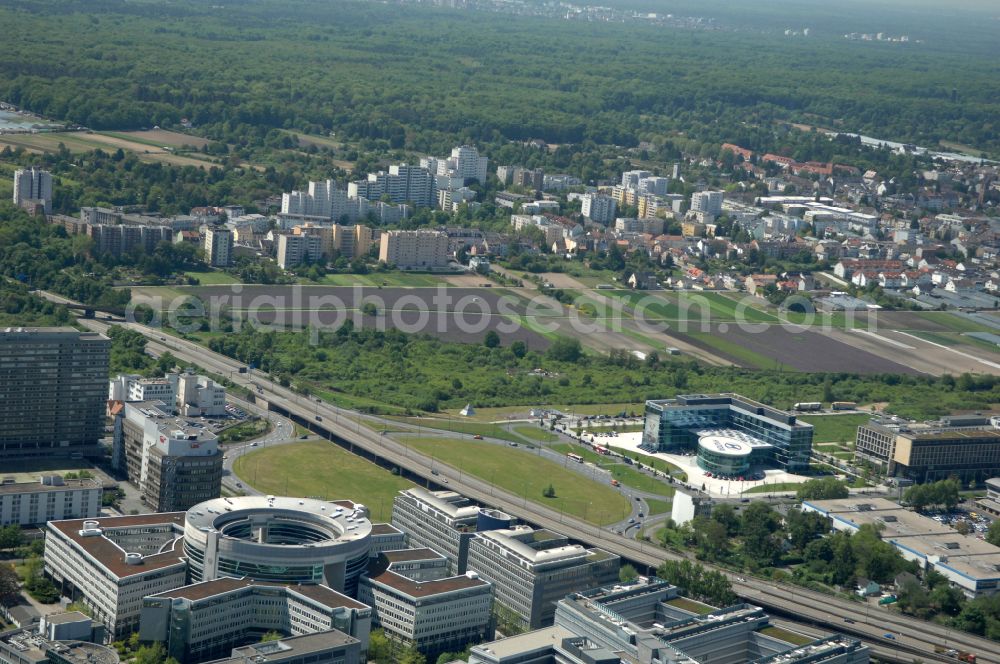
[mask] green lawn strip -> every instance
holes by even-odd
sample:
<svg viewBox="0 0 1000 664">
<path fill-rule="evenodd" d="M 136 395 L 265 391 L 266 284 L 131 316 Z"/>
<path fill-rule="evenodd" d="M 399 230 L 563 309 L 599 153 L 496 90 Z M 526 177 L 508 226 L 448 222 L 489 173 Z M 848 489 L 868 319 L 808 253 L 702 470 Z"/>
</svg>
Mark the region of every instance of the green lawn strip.
<svg viewBox="0 0 1000 664">
<path fill-rule="evenodd" d="M 712 307 L 713 312 L 718 314 L 718 318 L 737 322 L 770 323 L 778 323 L 779 317 L 762 309 L 767 306 L 766 301 L 755 301 L 744 294 L 730 296 L 729 294 L 707 292 L 697 294 L 691 297 L 705 297 Z M 741 301 L 744 305 L 740 306 Z"/>
<path fill-rule="evenodd" d="M 651 516 L 671 512 L 672 506 L 672 501 L 649 498 L 646 498 L 645 501 L 648 507 L 648 516 Z"/>
<path fill-rule="evenodd" d="M 577 454 L 587 462 L 599 465 L 607 463 L 607 457 L 596 453 L 588 446 L 571 443 L 560 442 L 547 447 L 552 450 L 563 455 L 571 453 Z"/>
<path fill-rule="evenodd" d="M 241 442 L 258 438 L 270 432 L 274 428 L 270 421 L 264 418 L 258 418 L 251 420 L 245 421 L 228 428 L 221 432 L 218 437 L 218 442 L 223 444 Z"/>
<path fill-rule="evenodd" d="M 114 138 L 140 144 L 145 145 L 159 149 L 168 149 L 168 151 L 176 151 L 181 150 L 179 146 L 175 147 L 165 146 L 161 142 L 157 142 L 153 139 L 133 134 L 129 134 L 105 131 L 98 131 L 97 134 Z"/>
<path fill-rule="evenodd" d="M 513 426 L 513 432 L 525 438 L 535 441 L 546 443 L 558 440 L 558 435 L 540 427 L 529 425 Z"/>
<path fill-rule="evenodd" d="M 407 444 L 427 455 L 506 490 L 522 498 L 577 517 L 598 525 L 613 523 L 627 517 L 630 507 L 628 499 L 608 485 L 589 479 L 557 463 L 523 450 L 476 441 L 441 438 L 407 438 Z M 555 488 L 555 498 L 545 498 L 541 493 L 550 485 Z"/>
<path fill-rule="evenodd" d="M 234 463 L 234 473 L 244 481 L 265 494 L 301 497 L 316 497 L 327 500 L 347 499 L 364 504 L 370 509 L 372 522 L 386 522 L 390 519 L 393 500 L 398 491 L 410 487 L 412 483 L 364 459 L 325 441 L 303 441 L 303 442 L 263 448 L 240 456 Z"/>
<path fill-rule="evenodd" d="M 796 491 L 801 485 L 801 483 L 793 482 L 784 482 L 782 483 L 772 483 L 756 486 L 743 491 L 744 494 L 752 494 L 777 492 Z"/>
<path fill-rule="evenodd" d="M 469 436 L 479 435 L 529 445 L 531 441 L 512 431 L 508 431 L 507 425 L 495 423 L 455 420 L 442 418 L 428 417 L 411 417 L 389 416 L 388 419 L 416 426 L 422 427 L 430 432 L 434 430 L 465 434 Z"/>
<path fill-rule="evenodd" d="M 608 464 L 601 466 L 623 485 L 637 490 L 666 497 L 674 495 L 674 488 L 666 482 L 638 471 L 632 466 L 620 462 Z"/>
<path fill-rule="evenodd" d="M 792 644 L 798 646 L 803 646 L 811 643 L 816 640 L 812 637 L 797 633 L 775 626 L 771 626 L 760 630 L 760 633 Z"/>
<path fill-rule="evenodd" d="M 980 323 L 970 320 L 962 315 L 949 312 L 920 312 L 915 315 L 924 319 L 949 328 L 951 331 L 960 333 L 969 332 L 983 332 L 996 333 L 996 329 Z"/>
<path fill-rule="evenodd" d="M 537 320 L 535 316 L 525 316 L 517 314 L 503 314 L 501 318 L 517 323 L 522 327 L 538 334 L 552 341 L 558 339 L 560 335 L 555 331 L 548 329 L 549 325 Z M 551 317 L 540 317 L 544 319 Z"/>
<path fill-rule="evenodd" d="M 344 408 L 355 409 L 376 409 L 377 412 L 384 413 L 402 413 L 406 410 L 394 405 L 360 396 L 352 395 L 341 392 L 335 392 L 318 387 L 314 384 L 309 385 L 311 393 L 327 402 Z"/>
<path fill-rule="evenodd" d="M 500 421 L 508 417 L 517 417 L 521 419 L 527 419 L 530 411 L 536 408 L 540 408 L 578 415 L 602 415 L 617 416 L 620 412 L 642 414 L 644 410 L 644 404 L 638 403 L 609 403 L 605 404 L 558 404 L 554 405 L 538 404 L 514 406 L 491 407 L 477 408 L 473 416 L 464 419 L 487 422 Z M 457 409 L 441 411 L 454 417 L 460 417 Z"/>
<path fill-rule="evenodd" d="M 799 422 L 813 424 L 813 443 L 830 443 L 853 442 L 856 438 L 857 428 L 870 420 L 871 416 L 864 414 L 849 414 L 845 415 L 828 415 L 809 417 L 798 417 Z"/>
<path fill-rule="evenodd" d="M 700 342 L 731 357 L 748 368 L 761 369 L 772 369 L 775 365 L 775 360 L 760 354 L 745 347 L 709 332 L 691 331 L 687 335 Z"/>
<path fill-rule="evenodd" d="M 716 610 L 716 608 L 688 598 L 678 597 L 664 603 L 666 604 L 698 615 L 705 615 Z"/>
<path fill-rule="evenodd" d="M 200 285 L 228 285 L 240 283 L 238 279 L 227 273 L 218 271 L 188 271 L 184 273 L 186 277 L 198 279 Z"/>
<path fill-rule="evenodd" d="M 948 347 L 953 347 L 959 345 L 960 341 L 950 336 L 946 333 L 931 332 L 919 330 L 912 330 L 907 333 L 926 341 Z"/>
<path fill-rule="evenodd" d="M 371 287 L 434 287 L 440 285 L 447 285 L 442 276 L 438 275 L 419 273 L 395 272 L 376 272 L 363 275 L 357 274 L 328 274 L 319 282 L 323 285 L 342 286 L 348 286 L 359 285 Z"/>
<path fill-rule="evenodd" d="M 617 452 L 624 454 L 646 466 L 665 473 L 669 473 L 676 478 L 686 482 L 687 477 L 685 472 L 677 466 L 663 459 L 621 448 L 616 447 L 612 445 L 611 448 Z"/>
</svg>

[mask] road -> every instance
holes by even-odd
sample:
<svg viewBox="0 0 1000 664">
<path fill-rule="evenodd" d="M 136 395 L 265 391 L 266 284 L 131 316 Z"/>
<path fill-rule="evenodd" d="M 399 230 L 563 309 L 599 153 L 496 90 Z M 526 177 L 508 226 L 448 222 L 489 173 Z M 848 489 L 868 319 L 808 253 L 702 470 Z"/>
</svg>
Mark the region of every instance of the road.
<svg viewBox="0 0 1000 664">
<path fill-rule="evenodd" d="M 193 363 L 254 391 L 261 406 L 289 414 L 316 432 L 377 456 L 422 478 L 428 483 L 438 483 L 448 478 L 448 487 L 482 504 L 494 506 L 535 525 L 561 532 L 576 540 L 607 550 L 650 570 L 654 569 L 665 559 L 680 559 L 684 557 L 637 540 L 628 539 L 505 491 L 489 483 L 437 462 L 438 475 L 432 473 L 433 460 L 400 443 L 363 426 L 360 414 L 299 395 L 263 376 L 238 373 L 242 364 L 191 342 L 176 338 L 138 323 L 125 323 L 127 327 L 146 335 L 150 350 L 160 353 L 168 350 L 182 361 Z M 924 621 L 882 612 L 869 617 L 857 603 L 789 585 L 779 585 L 767 580 L 729 574 L 735 592 L 742 598 L 783 617 L 856 636 L 887 653 L 895 653 L 893 661 L 924 661 L 955 662 L 934 652 L 934 646 L 945 646 L 976 653 L 980 662 L 1000 663 L 1000 644 Z M 81 319 L 82 324 L 92 330 L 106 332 L 109 325 L 106 321 Z M 887 632 L 894 635 L 892 641 L 883 637 Z"/>
</svg>

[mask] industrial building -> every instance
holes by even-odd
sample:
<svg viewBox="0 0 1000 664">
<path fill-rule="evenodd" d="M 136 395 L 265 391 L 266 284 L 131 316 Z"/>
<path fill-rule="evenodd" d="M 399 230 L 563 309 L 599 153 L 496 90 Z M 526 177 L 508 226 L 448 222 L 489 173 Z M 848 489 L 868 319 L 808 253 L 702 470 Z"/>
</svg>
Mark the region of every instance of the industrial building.
<svg viewBox="0 0 1000 664">
<path fill-rule="evenodd" d="M 460 494 L 450 491 L 430 491 L 416 486 L 399 492 L 393 503 L 392 524 L 406 533 L 408 546 L 415 548 L 427 547 L 445 556 L 448 561 L 449 574 L 461 574 L 467 572 L 467 564 L 469 543 L 477 532 L 495 529 L 505 529 L 513 525 L 513 517 L 498 511 L 479 507 Z"/>
<path fill-rule="evenodd" d="M 492 636 L 490 628 L 493 596 L 491 585 L 473 572 L 456 575 L 449 574 L 447 558 L 427 548 L 383 552 L 371 560 L 367 573 L 362 579 L 358 598 L 373 609 L 375 621 L 390 637 L 417 648 L 423 653 L 432 657 L 442 652 L 463 650 L 468 643 L 478 643 Z"/>
<path fill-rule="evenodd" d="M 102 483 L 95 479 L 66 479 L 58 475 L 44 475 L 35 482 L 24 482 L 8 481 L 6 477 L 0 485 L 0 525 L 39 526 L 49 521 L 76 518 L 92 518 L 98 516 L 101 508 Z"/>
<path fill-rule="evenodd" d="M 567 594 L 603 586 L 614 582 L 619 577 L 620 557 L 598 549 L 587 549 L 577 544 L 571 544 L 565 536 L 543 529 L 536 530 L 524 525 L 512 528 L 478 533 L 469 546 L 468 569 L 477 573 L 484 579 L 494 584 L 495 602 L 522 619 L 524 627 L 535 629 L 552 624 L 556 602 Z"/>
<path fill-rule="evenodd" d="M 145 597 L 142 603 L 139 637 L 141 641 L 160 641 L 164 643 L 167 655 L 187 664 L 192 664 L 224 656 L 234 648 L 259 641 L 264 634 L 273 631 L 294 636 L 335 630 L 359 640 L 362 652 L 367 651 L 372 611 L 368 606 L 322 585 L 285 585 L 247 579 L 221 578 L 190 585 Z"/>
<path fill-rule="evenodd" d="M 142 500 L 154 511 L 179 511 L 220 495 L 223 469 L 223 454 L 218 445 L 217 436 L 200 423 L 173 414 L 173 408 L 160 401 L 152 402 L 127 402 L 122 409 L 120 427 L 116 423 L 113 445 L 113 459 L 123 464 L 129 480 L 139 489 Z"/>
<path fill-rule="evenodd" d="M 99 441 L 104 434 L 105 401 L 111 340 L 101 334 L 81 331 L 68 327 L 51 328 L 7 328 L 0 330 L 0 459 L 100 456 L 102 452 Z"/>
<path fill-rule="evenodd" d="M 698 465 L 705 470 L 731 477 L 744 475 L 762 466 L 776 466 L 793 473 L 808 469 L 812 446 L 813 426 L 799 421 L 796 415 L 767 406 L 734 394 L 679 395 L 674 399 L 646 401 L 645 424 L 640 449 L 652 453 L 698 452 Z"/>
<path fill-rule="evenodd" d="M 876 418 L 858 428 L 855 453 L 857 457 L 883 467 L 888 476 L 905 478 L 918 483 L 931 482 L 957 475 L 963 482 L 980 484 L 989 478 L 1000 474 L 1000 430 L 995 427 L 989 418 L 963 416 L 959 417 L 947 417 L 935 422 L 913 423 L 897 418 L 884 417 Z"/>
<path fill-rule="evenodd" d="M 879 528 L 881 539 L 893 545 L 905 559 L 916 562 L 925 570 L 933 570 L 945 576 L 952 585 L 960 589 L 970 598 L 997 593 L 1000 582 L 1000 548 L 972 536 L 962 535 L 951 528 L 933 519 L 902 508 L 898 504 L 883 498 L 864 497 L 830 500 L 802 501 L 802 509 L 819 513 L 830 518 L 833 529 L 854 532 L 867 523 Z"/>
<path fill-rule="evenodd" d="M 818 639 L 804 645 L 797 645 L 781 637 L 802 640 L 805 636 L 774 629 L 770 618 L 761 608 L 746 604 L 717 609 L 680 597 L 678 589 L 663 581 L 641 577 L 632 583 L 613 585 L 585 592 L 572 593 L 558 602 L 552 627 L 475 646 L 471 650 L 469 664 L 510 664 L 556 662 L 563 664 L 654 664 L 662 662 L 689 664 L 725 664 L 821 662 L 828 664 L 867 664 L 870 650 L 856 639 L 839 635 Z"/>
</svg>

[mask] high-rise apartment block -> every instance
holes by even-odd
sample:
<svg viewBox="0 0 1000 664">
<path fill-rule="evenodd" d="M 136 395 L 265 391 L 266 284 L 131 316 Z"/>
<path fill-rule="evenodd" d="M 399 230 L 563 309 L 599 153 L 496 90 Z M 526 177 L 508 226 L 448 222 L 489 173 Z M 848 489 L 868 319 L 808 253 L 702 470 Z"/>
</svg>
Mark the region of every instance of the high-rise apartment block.
<svg viewBox="0 0 1000 664">
<path fill-rule="evenodd" d="M 100 334 L 67 328 L 7 328 L 0 331 L 0 458 L 100 455 L 98 440 L 103 436 L 106 388 L 111 340 Z"/>
<path fill-rule="evenodd" d="M 206 260 L 212 267 L 226 267 L 232 264 L 233 240 L 233 230 L 226 228 L 207 228 L 205 236 L 205 254 Z"/>
<path fill-rule="evenodd" d="M 422 269 L 447 267 L 448 263 L 448 236 L 444 232 L 429 230 L 414 230 L 410 231 L 395 230 L 383 232 L 381 236 L 379 260 L 387 264 L 394 265 L 401 269 Z"/>
<path fill-rule="evenodd" d="M 296 266 L 304 262 L 316 262 L 321 260 L 324 254 L 322 238 L 319 234 L 308 232 L 297 234 L 282 234 L 278 236 L 277 247 L 277 261 L 279 266 L 284 269 Z"/>
<path fill-rule="evenodd" d="M 614 221 L 617 210 L 617 205 L 614 199 L 608 196 L 601 194 L 591 193 L 583 196 L 581 200 L 582 204 L 581 212 L 586 217 L 597 223 L 606 224 L 610 224 Z"/>
<path fill-rule="evenodd" d="M 721 214 L 724 197 L 724 192 L 720 191 L 704 191 L 692 193 L 691 206 L 691 211 L 695 213 L 701 223 L 711 223 Z"/>
<path fill-rule="evenodd" d="M 638 189 L 639 183 L 642 179 L 649 178 L 653 176 L 652 172 L 643 170 L 634 170 L 630 171 L 622 172 L 621 182 L 621 186 L 631 189 Z"/>
<path fill-rule="evenodd" d="M 52 175 L 47 171 L 33 167 L 29 169 L 20 169 L 14 172 L 13 203 L 19 207 L 28 207 L 40 204 L 47 215 L 52 212 Z"/>
</svg>

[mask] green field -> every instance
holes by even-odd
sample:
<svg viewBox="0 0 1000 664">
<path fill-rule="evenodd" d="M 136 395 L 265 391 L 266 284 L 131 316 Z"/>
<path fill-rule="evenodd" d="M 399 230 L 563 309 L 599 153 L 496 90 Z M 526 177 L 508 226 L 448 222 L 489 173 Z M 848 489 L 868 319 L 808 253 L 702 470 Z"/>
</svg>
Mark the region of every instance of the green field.
<svg viewBox="0 0 1000 664">
<path fill-rule="evenodd" d="M 189 271 L 184 273 L 186 277 L 191 278 L 198 279 L 200 285 L 227 285 L 239 283 L 239 280 L 227 273 L 220 271 Z"/>
<path fill-rule="evenodd" d="M 351 286 L 358 285 L 372 287 L 433 287 L 447 284 L 442 275 L 433 274 L 398 272 L 376 272 L 363 275 L 357 274 L 328 274 L 317 283 L 330 286 Z"/>
<path fill-rule="evenodd" d="M 682 481 L 686 481 L 687 477 L 685 472 L 679 467 L 663 459 L 621 448 L 616 447 L 612 445 L 611 448 L 640 462 L 644 465 L 664 473 L 669 473 Z"/>
<path fill-rule="evenodd" d="M 518 426 L 514 426 L 513 431 L 525 438 L 535 441 L 545 443 L 553 442 L 559 439 L 558 435 L 551 432 L 540 427 L 528 425 L 522 425 Z"/>
<path fill-rule="evenodd" d="M 756 486 L 743 491 L 744 494 L 753 494 L 779 492 L 796 491 L 801 485 L 801 483 L 795 482 L 784 482 L 782 483 L 772 483 Z"/>
<path fill-rule="evenodd" d="M 612 477 L 616 479 L 623 485 L 644 492 L 666 497 L 673 496 L 675 490 L 671 485 L 661 480 L 645 474 L 631 466 L 623 463 L 610 463 L 602 467 L 611 473 Z"/>
<path fill-rule="evenodd" d="M 630 507 L 628 499 L 608 485 L 588 479 L 554 462 L 523 450 L 474 441 L 436 438 L 406 438 L 406 444 L 464 473 L 468 473 L 520 497 L 598 525 L 610 524 L 627 517 Z M 544 498 L 541 492 L 551 484 L 556 492 L 555 498 Z"/>
<path fill-rule="evenodd" d="M 507 425 L 496 423 L 468 421 L 429 417 L 409 417 L 389 416 L 388 419 L 427 429 L 426 433 L 432 433 L 436 430 L 462 434 L 469 436 L 477 435 L 524 444 L 530 444 L 530 440 L 514 432 L 517 428 L 510 432 Z"/>
<path fill-rule="evenodd" d="M 830 415 L 807 417 L 798 417 L 799 421 L 812 424 L 814 428 L 813 437 L 813 443 L 827 443 L 852 442 L 856 440 L 857 427 L 868 422 L 871 416 L 864 414 L 849 414 L 845 415 Z"/>
<path fill-rule="evenodd" d="M 240 456 L 234 463 L 234 473 L 261 493 L 302 497 L 317 497 L 324 500 L 347 499 L 364 504 L 370 509 L 372 522 L 387 522 L 391 516 L 392 501 L 397 492 L 413 484 L 372 463 L 325 441 L 302 441 L 304 442 L 263 448 Z"/>
<path fill-rule="evenodd" d="M 672 507 L 672 502 L 670 501 L 648 498 L 645 501 L 649 510 L 647 516 L 651 516 L 670 512 Z"/>
</svg>

